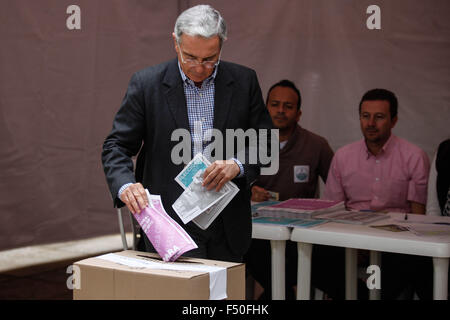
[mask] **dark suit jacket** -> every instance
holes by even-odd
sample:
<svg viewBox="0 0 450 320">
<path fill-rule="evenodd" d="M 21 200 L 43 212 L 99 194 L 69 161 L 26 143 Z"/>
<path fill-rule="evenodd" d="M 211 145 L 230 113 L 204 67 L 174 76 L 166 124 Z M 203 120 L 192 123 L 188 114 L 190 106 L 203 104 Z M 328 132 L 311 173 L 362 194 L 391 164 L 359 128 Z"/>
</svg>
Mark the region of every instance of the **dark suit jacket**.
<svg viewBox="0 0 450 320">
<path fill-rule="evenodd" d="M 160 194 L 167 213 L 189 232 L 203 232 L 193 223 L 183 224 L 171 206 L 181 194 L 183 190 L 174 179 L 183 168 L 185 164 L 175 165 L 171 160 L 171 149 L 180 142 L 171 140 L 171 133 L 178 128 L 184 128 L 189 131 L 189 123 L 183 85 L 176 58 L 170 61 L 139 71 L 132 76 L 121 106 L 115 117 L 112 130 L 105 140 L 103 147 L 102 160 L 107 181 L 116 206 L 124 206 L 116 196 L 121 186 L 130 182 L 140 182 L 154 194 Z M 225 129 L 273 128 L 271 119 L 264 104 L 256 73 L 250 69 L 236 64 L 220 61 L 215 81 L 214 128 L 221 130 L 225 134 Z M 233 252 L 240 255 L 246 252 L 251 238 L 250 184 L 259 176 L 260 165 L 244 164 L 245 176 L 233 180 L 241 190 L 219 216 L 223 221 L 227 240 Z M 131 157 L 138 154 L 135 173 Z"/>
</svg>

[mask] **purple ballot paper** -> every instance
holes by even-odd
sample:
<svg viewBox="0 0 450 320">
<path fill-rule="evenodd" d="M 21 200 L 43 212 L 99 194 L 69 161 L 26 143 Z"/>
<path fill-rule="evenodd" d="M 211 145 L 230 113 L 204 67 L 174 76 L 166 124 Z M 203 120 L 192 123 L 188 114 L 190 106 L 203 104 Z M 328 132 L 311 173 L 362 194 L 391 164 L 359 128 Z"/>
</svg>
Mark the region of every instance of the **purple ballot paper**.
<svg viewBox="0 0 450 320">
<path fill-rule="evenodd" d="M 166 213 L 161 202 L 160 196 L 152 195 L 146 190 L 149 201 L 149 205 L 138 214 L 134 215 L 139 224 L 158 253 L 164 261 L 174 261 L 179 258 L 182 254 L 190 250 L 197 248 L 196 244 L 183 228 Z"/>
</svg>

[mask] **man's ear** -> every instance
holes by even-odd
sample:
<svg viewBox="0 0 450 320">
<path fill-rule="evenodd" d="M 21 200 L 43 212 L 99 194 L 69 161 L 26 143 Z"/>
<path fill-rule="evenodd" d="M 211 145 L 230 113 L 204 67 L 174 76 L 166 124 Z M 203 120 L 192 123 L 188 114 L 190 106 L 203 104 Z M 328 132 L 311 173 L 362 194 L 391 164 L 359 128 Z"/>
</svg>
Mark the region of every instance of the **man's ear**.
<svg viewBox="0 0 450 320">
<path fill-rule="evenodd" d="M 391 129 L 394 128 L 398 120 L 398 116 L 395 116 L 391 121 Z"/>
<path fill-rule="evenodd" d="M 300 110 L 298 110 L 296 118 L 296 122 L 298 123 L 302 114 L 302 111 Z"/>
<path fill-rule="evenodd" d="M 175 33 L 172 33 L 172 37 L 174 42 L 174 47 L 176 51 L 177 53 L 178 51 L 178 47 L 176 38 Z"/>
</svg>

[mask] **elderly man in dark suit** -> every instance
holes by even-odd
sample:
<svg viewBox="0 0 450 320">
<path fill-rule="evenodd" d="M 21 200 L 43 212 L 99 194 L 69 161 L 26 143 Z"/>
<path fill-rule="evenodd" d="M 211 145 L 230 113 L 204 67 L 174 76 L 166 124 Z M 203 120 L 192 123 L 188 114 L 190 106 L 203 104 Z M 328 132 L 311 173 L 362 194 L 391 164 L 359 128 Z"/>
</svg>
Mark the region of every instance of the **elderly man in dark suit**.
<svg viewBox="0 0 450 320">
<path fill-rule="evenodd" d="M 220 60 L 222 45 L 226 37 L 226 25 L 219 12 L 207 5 L 199 5 L 184 11 L 177 19 L 173 36 L 177 59 L 172 60 L 137 72 L 132 77 L 121 106 L 115 117 L 112 130 L 104 142 L 102 158 L 105 173 L 115 206 L 127 206 L 131 212 L 137 214 L 148 204 L 144 188 L 148 188 L 151 193 L 161 195 L 164 207 L 170 216 L 183 226 L 200 248 L 185 253 L 190 256 L 233 261 L 240 261 L 247 250 L 251 239 L 250 184 L 260 175 L 261 161 L 254 164 L 244 161 L 234 153 L 235 157 L 224 161 L 215 161 L 205 170 L 204 183 L 205 188 L 220 190 L 225 183 L 231 180 L 241 189 L 210 227 L 204 231 L 191 222 L 184 225 L 172 209 L 172 205 L 181 194 L 183 190 L 174 179 L 183 168 L 183 163 L 176 164 L 171 157 L 172 151 L 178 142 L 171 139 L 174 130 L 184 128 L 191 133 L 193 150 L 191 157 L 198 152 L 204 152 L 207 145 L 203 138 L 205 130 L 216 128 L 225 135 L 225 129 L 256 129 L 272 129 L 272 122 L 264 104 L 256 73 L 248 68 Z M 146 251 L 155 251 L 150 242 L 144 236 Z M 192 135 L 197 124 L 201 124 L 201 135 Z M 138 154 L 135 173 L 134 174 L 132 157 Z"/>
</svg>

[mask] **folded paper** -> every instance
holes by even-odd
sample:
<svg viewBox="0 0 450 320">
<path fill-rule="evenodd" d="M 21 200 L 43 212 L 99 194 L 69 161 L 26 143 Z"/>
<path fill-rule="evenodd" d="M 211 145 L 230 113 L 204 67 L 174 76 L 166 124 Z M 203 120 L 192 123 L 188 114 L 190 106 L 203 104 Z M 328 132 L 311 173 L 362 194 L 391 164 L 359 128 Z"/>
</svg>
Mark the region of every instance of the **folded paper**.
<svg viewBox="0 0 450 320">
<path fill-rule="evenodd" d="M 193 249 L 198 248 L 196 244 L 185 230 L 165 212 L 159 195 L 151 195 L 146 188 L 147 196 L 150 204 L 138 214 L 134 215 L 142 229 L 155 249 L 164 261 L 174 261 L 179 258 L 182 254 Z"/>
</svg>

